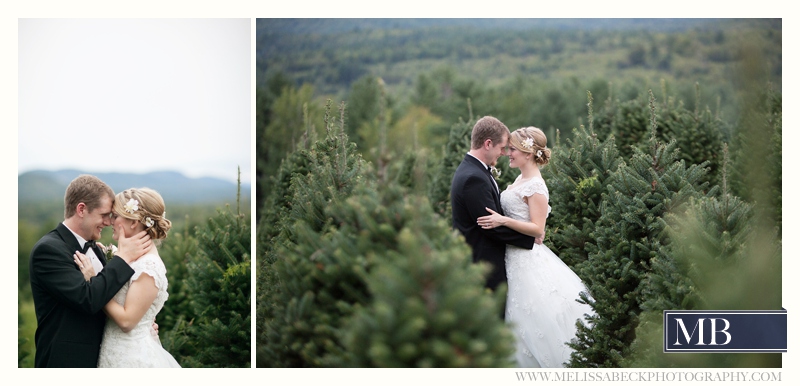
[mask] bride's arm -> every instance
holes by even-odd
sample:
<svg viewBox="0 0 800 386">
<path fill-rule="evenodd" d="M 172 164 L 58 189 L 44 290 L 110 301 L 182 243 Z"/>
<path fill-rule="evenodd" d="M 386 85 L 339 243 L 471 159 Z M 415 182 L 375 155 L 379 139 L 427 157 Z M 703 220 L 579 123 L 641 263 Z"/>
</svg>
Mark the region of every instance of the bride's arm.
<svg viewBox="0 0 800 386">
<path fill-rule="evenodd" d="M 136 280 L 132 282 L 128 290 L 125 300 L 124 307 L 112 299 L 104 308 L 107 315 L 125 332 L 129 332 L 137 325 L 157 296 L 158 291 L 153 277 L 147 274 L 142 274 Z"/>
<path fill-rule="evenodd" d="M 535 237 L 542 237 L 544 233 L 547 211 L 547 198 L 541 194 L 534 194 L 529 197 L 523 197 L 528 205 L 531 222 L 517 220 L 499 214 L 489 208 L 485 208 L 491 215 L 483 216 L 478 218 L 478 225 L 484 228 L 489 229 L 501 226 L 505 226 L 524 234 Z"/>
</svg>

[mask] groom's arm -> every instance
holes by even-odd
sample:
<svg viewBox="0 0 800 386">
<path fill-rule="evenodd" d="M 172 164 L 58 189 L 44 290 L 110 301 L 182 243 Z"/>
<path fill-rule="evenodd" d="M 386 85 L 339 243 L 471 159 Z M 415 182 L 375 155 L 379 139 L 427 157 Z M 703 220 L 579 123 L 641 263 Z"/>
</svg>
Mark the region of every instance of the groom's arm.
<svg viewBox="0 0 800 386">
<path fill-rule="evenodd" d="M 112 259 L 99 274 L 87 282 L 75 264 L 71 255 L 62 247 L 44 243 L 37 246 L 31 255 L 31 275 L 36 275 L 38 284 L 46 290 L 54 299 L 71 307 L 93 314 L 102 310 L 104 305 L 110 301 L 113 297 L 134 273 L 133 269 L 121 259 Z"/>
<path fill-rule="evenodd" d="M 502 211 L 495 206 L 491 190 L 495 188 L 490 185 L 487 186 L 486 182 L 478 177 L 471 177 L 466 180 L 463 193 L 466 198 L 465 205 L 470 217 L 474 222 L 469 226 L 478 228 L 485 236 L 502 242 L 506 244 L 512 245 L 527 249 L 532 249 L 536 238 L 521 233 L 507 227 L 498 227 L 490 229 L 483 229 L 477 225 L 477 218 L 483 216 L 491 214 L 484 209 L 488 207 L 495 211 L 500 212 Z"/>
</svg>

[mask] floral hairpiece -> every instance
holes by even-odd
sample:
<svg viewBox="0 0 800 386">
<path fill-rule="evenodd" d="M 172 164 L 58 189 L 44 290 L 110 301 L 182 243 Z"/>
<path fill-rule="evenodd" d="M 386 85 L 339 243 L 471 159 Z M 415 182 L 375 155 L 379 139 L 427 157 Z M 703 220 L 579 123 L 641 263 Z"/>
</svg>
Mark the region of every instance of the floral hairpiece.
<svg viewBox="0 0 800 386">
<path fill-rule="evenodd" d="M 144 221 L 144 225 L 148 228 L 152 227 L 154 225 L 154 221 L 152 218 L 148 216 L 149 217 L 145 217 Z"/>
<path fill-rule="evenodd" d="M 532 138 L 528 138 L 523 141 L 522 142 L 523 149 L 524 148 L 529 150 L 533 148 L 534 142 Z"/>
<path fill-rule="evenodd" d="M 536 154 L 537 156 L 537 157 L 541 158 L 542 154 L 542 150 L 538 150 Z"/>
<path fill-rule="evenodd" d="M 132 198 L 124 205 L 124 210 L 130 214 L 134 214 L 138 209 L 138 203 L 139 205 L 139 201 Z"/>
</svg>

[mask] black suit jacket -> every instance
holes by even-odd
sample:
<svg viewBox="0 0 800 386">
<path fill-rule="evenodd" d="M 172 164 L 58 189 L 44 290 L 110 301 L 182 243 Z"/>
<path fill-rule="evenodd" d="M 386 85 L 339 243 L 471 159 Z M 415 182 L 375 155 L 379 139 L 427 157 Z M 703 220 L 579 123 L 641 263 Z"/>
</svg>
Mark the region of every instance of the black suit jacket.
<svg viewBox="0 0 800 386">
<path fill-rule="evenodd" d="M 30 279 L 38 326 L 35 335 L 36 354 L 35 355 L 35 367 L 96 367 L 106 319 L 103 308 L 132 276 L 134 271 L 125 261 L 118 257 L 110 260 L 99 274 L 87 283 L 73 259 L 74 252 L 81 249 L 78 241 L 68 228 L 62 223 L 54 230 L 42 237 L 32 249 L 29 261 Z M 105 263 L 102 255 L 97 257 Z"/>
<path fill-rule="evenodd" d="M 453 222 L 453 226 L 463 234 L 467 242 L 473 248 L 473 262 L 485 261 L 490 263 L 494 268 L 487 278 L 486 286 L 494 289 L 501 283 L 506 282 L 505 253 L 507 244 L 529 249 L 534 245 L 534 237 L 523 234 L 503 226 L 491 229 L 483 229 L 477 225 L 477 218 L 488 214 L 486 207 L 504 215 L 500 202 L 500 196 L 493 183 L 491 174 L 481 162 L 471 155 L 467 154 L 457 169 L 451 184 L 451 199 Z"/>
</svg>

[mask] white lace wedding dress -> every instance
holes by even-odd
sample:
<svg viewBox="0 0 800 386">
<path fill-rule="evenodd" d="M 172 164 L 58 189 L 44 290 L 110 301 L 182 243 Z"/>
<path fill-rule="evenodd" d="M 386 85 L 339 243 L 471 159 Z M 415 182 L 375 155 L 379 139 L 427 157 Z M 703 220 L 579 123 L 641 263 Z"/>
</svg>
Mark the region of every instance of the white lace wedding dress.
<svg viewBox="0 0 800 386">
<path fill-rule="evenodd" d="M 565 343 L 574 338 L 576 333 L 576 321 L 581 318 L 586 325 L 584 314 L 593 314 L 590 306 L 577 302 L 580 292 L 587 292 L 586 288 L 578 276 L 565 264 L 545 244 L 535 244 L 532 250 L 511 246 L 507 246 L 506 263 L 508 290 L 505 317 L 514 333 L 516 341 L 515 358 L 519 367 L 563 367 L 564 363 L 569 361 L 572 350 Z M 535 177 L 523 182 L 518 178 L 518 184 L 510 187 L 501 193 L 501 203 L 506 216 L 523 221 L 530 221 L 529 208 L 523 197 L 529 197 L 535 194 L 542 194 L 549 199 L 549 193 L 544 181 L 539 177 Z M 551 209 L 548 205 L 548 216 Z"/>
<path fill-rule="evenodd" d="M 167 289 L 168 285 L 165 266 L 157 254 L 146 254 L 130 265 L 136 271 L 129 281 L 119 290 L 113 300 L 124 306 L 127 293 L 131 283 L 144 274 L 152 276 L 158 289 L 157 296 L 135 328 L 129 332 L 123 332 L 112 319 L 108 318 L 105 328 L 98 361 L 98 367 L 134 368 L 157 367 L 180 367 L 176 360 L 162 346 L 152 327 L 156 316 L 162 308 L 168 297 Z"/>
</svg>

